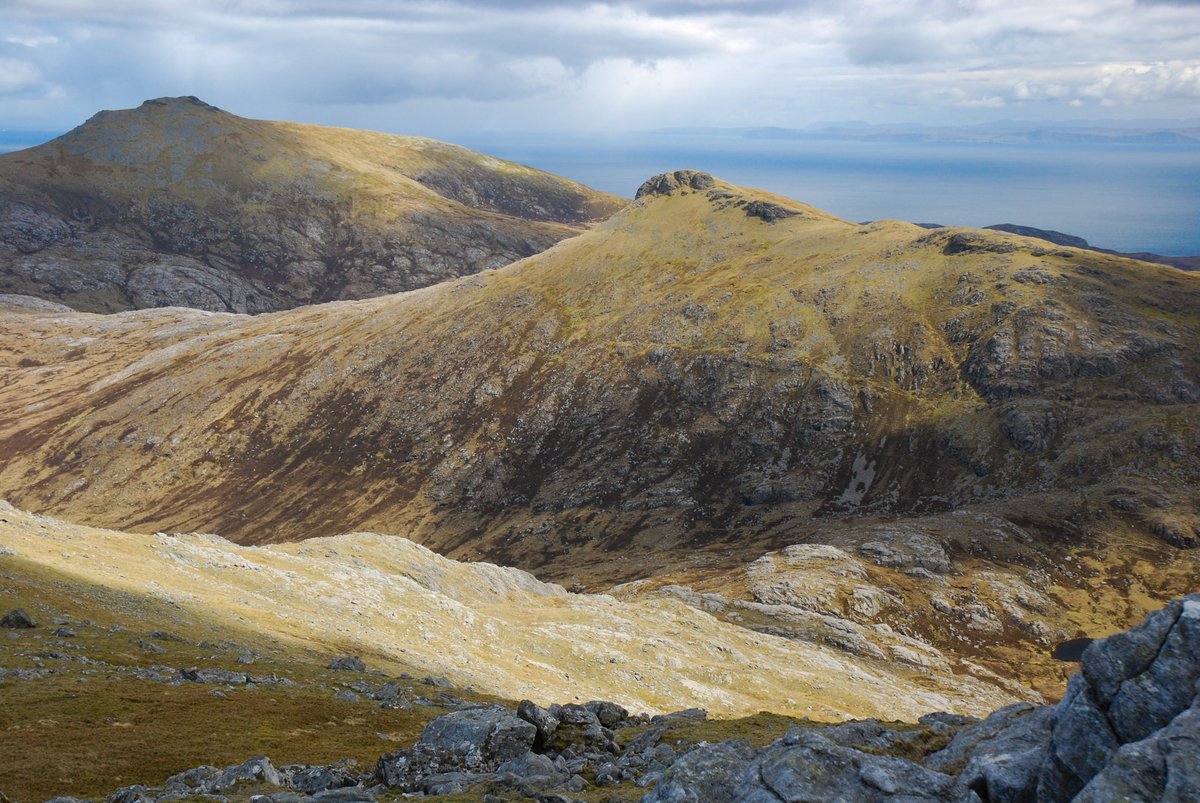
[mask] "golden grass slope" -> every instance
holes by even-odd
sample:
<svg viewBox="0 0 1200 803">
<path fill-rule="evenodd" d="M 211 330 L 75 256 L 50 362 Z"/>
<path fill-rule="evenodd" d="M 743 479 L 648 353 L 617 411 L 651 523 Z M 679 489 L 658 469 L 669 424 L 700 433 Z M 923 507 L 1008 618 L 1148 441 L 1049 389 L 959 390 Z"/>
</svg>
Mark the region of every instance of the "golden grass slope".
<svg viewBox="0 0 1200 803">
<path fill-rule="evenodd" d="M 749 533 L 777 532 L 797 516 L 931 511 L 1124 481 L 1131 508 L 1079 512 L 1127 519 L 1148 531 L 1177 525 L 1179 538 L 1191 538 L 1196 512 L 1182 492 L 1197 479 L 1197 378 L 1200 374 L 1200 276 L 997 233 L 933 232 L 895 221 L 857 226 L 783 199 L 719 185 L 733 200 L 714 200 L 700 192 L 644 199 L 597 229 L 514 266 L 407 294 L 248 318 L 168 309 L 104 317 L 13 312 L 0 317 L 0 444 L 9 457 L 0 468 L 0 490 L 18 505 L 99 525 L 139 530 L 211 530 L 248 543 L 357 529 L 408 532 L 431 547 L 530 567 L 591 551 L 671 548 Z M 785 204 L 799 213 L 772 224 L 747 216 L 737 200 Z"/>
<path fill-rule="evenodd" d="M 1026 655 L 1047 652 L 1055 639 L 1122 629 L 1195 582 L 1200 472 L 1200 275 L 999 233 L 924 229 L 895 221 L 856 226 L 790 200 L 717 182 L 712 187 L 646 195 L 601 226 L 515 265 L 417 291 L 253 317 L 171 309 L 96 316 L 13 309 L 0 317 L 0 492 L 20 508 L 123 531 L 208 531 L 251 545 L 359 530 L 400 534 L 448 556 L 516 566 L 592 590 L 646 577 L 755 602 L 744 580 L 747 563 L 798 543 L 832 546 L 864 565 L 867 605 L 840 593 L 791 606 L 916 638 L 955 660 L 971 660 L 1054 694 L 1060 671 Z M 936 569 L 886 550 L 911 535 L 944 551 Z"/>
<path fill-rule="evenodd" d="M 1014 700 L 1012 694 L 971 677 L 939 672 L 920 674 L 881 662 L 853 661 L 834 651 L 746 631 L 671 600 L 622 602 L 610 596 L 571 594 L 519 570 L 451 561 L 402 538 L 363 533 L 262 547 L 242 547 L 212 535 L 139 535 L 78 526 L 22 512 L 6 504 L 0 507 L 0 545 L 17 558 L 110 590 L 146 597 L 285 644 L 362 654 L 371 664 L 385 668 L 398 665 L 445 676 L 457 684 L 511 699 L 526 697 L 543 703 L 607 699 L 639 711 L 660 712 L 698 705 L 726 718 L 766 710 L 827 720 L 873 717 L 912 719 L 931 710 L 955 710 L 978 714 Z"/>
<path fill-rule="evenodd" d="M 615 212 L 627 201 L 543 172 L 426 138 L 242 118 L 191 98 L 161 98 L 135 109 L 101 112 L 76 129 L 44 145 L 0 157 L 0 290 L 60 300 L 75 308 L 100 312 L 177 304 L 215 310 L 258 312 L 342 298 L 358 298 L 413 288 L 500 265 L 537 252 Z"/>
</svg>

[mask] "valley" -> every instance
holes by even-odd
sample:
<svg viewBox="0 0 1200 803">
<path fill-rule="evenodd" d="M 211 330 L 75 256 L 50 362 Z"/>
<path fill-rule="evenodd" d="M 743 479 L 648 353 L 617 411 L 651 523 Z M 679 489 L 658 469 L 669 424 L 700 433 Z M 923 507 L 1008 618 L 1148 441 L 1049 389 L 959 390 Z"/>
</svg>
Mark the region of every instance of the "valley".
<svg viewBox="0 0 1200 803">
<path fill-rule="evenodd" d="M 13 630 L 0 689 L 28 710 L 6 727 L 45 740 L 22 761 L 43 762 L 71 738 L 41 723 L 66 715 L 89 740 L 100 726 L 65 688 L 96 688 L 97 707 L 155 700 L 219 731 L 190 682 L 248 701 L 241 723 L 285 697 L 254 736 L 221 745 L 209 735 L 154 754 L 135 781 L 156 784 L 201 762 L 238 762 L 269 750 L 278 762 L 375 761 L 374 748 L 416 751 L 343 776 L 370 797 L 421 791 L 448 767 L 447 796 L 504 776 L 501 757 L 434 743 L 443 710 L 523 732 L 553 706 L 619 705 L 621 728 L 581 718 L 564 742 L 516 751 L 555 761 L 555 782 L 596 801 L 610 755 L 621 794 L 674 801 L 695 742 L 724 743 L 720 766 L 750 766 L 819 732 L 860 753 L 862 727 L 897 761 L 939 762 L 936 799 L 956 799 L 970 762 L 932 756 L 991 715 L 1035 730 L 1037 767 L 1050 766 L 1041 744 L 1077 663 L 1053 658 L 1056 647 L 1130 629 L 1195 590 L 1200 572 L 1200 274 L 1003 231 L 844 221 L 806 204 L 686 169 L 649 178 L 631 203 L 439 142 L 240 119 L 192 99 L 170 99 L 100 116 L 42 148 L 0 157 L 5 254 L 0 321 L 0 604 L 90 635 L 85 639 Z M 699 728 L 696 718 L 652 719 L 702 708 L 708 736 L 675 740 L 670 756 L 628 746 L 657 723 Z M 135 769 L 123 763 L 68 782 L 61 789 L 93 796 L 118 788 Z M 171 298 L 132 292 L 134 274 L 167 259 Z M 0 789 L 42 795 L 57 788 L 43 770 L 0 775 Z M 283 734 L 310 734 L 305 715 L 333 723 L 302 754 Z M 313 196 L 336 211 L 333 229 L 306 218 Z M 455 235 L 437 260 L 414 232 Z M 298 789 L 294 766 L 286 782 L 257 765 L 252 782 Z M 357 687 L 327 661 L 361 656 Z M 404 245 L 419 271 L 379 268 Z M 398 709 L 375 682 L 408 684 Z M 162 218 L 157 204 L 170 195 L 181 216 Z M 170 631 L 182 639 L 164 646 L 142 633 Z M 318 282 L 296 266 L 321 262 Z M 727 745 L 744 731 L 754 748 Z"/>
</svg>

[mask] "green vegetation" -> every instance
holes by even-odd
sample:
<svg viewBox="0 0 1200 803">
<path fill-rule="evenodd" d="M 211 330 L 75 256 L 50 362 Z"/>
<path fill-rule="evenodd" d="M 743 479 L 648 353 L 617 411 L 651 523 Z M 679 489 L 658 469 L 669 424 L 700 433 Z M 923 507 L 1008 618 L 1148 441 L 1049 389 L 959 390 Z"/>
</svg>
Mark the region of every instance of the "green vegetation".
<svg viewBox="0 0 1200 803">
<path fill-rule="evenodd" d="M 150 599 L 117 594 L 96 586 L 87 586 L 10 557 L 0 558 L 0 608 L 24 607 L 40 624 L 28 631 L 0 631 L 0 669 L 47 669 L 55 672 L 36 679 L 0 678 L 0 756 L 0 792 L 21 803 L 63 795 L 96 797 L 128 784 L 158 784 L 171 774 L 203 764 L 225 766 L 266 754 L 278 765 L 354 759 L 370 767 L 382 753 L 414 743 L 425 725 L 445 709 L 417 705 L 410 711 L 382 708 L 374 701 L 347 702 L 334 694 L 356 679 L 377 687 L 388 678 L 327 670 L 329 656 L 290 651 L 255 634 L 214 626 Z M 225 687 L 198 683 L 170 684 L 134 677 L 134 670 L 156 665 L 231 669 L 262 677 L 273 673 L 294 681 L 295 686 L 261 685 Z M 414 680 L 401 683 L 431 698 L 443 690 Z M 54 619 L 66 620 L 75 637 L 56 638 Z M 257 657 L 252 665 L 238 664 L 236 658 L 249 651 Z M 81 657 L 103 664 L 87 664 L 50 655 Z M 454 694 L 470 699 L 488 699 L 456 689 Z"/>
</svg>

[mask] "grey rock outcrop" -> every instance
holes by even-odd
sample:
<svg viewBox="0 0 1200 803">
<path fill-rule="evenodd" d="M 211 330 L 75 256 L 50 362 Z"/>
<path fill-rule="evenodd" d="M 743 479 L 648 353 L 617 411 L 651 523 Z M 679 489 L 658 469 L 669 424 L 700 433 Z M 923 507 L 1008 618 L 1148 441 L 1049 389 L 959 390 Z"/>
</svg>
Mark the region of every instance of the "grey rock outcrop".
<svg viewBox="0 0 1200 803">
<path fill-rule="evenodd" d="M 653 791 L 643 799 L 643 803 L 721 803 L 738 800 L 745 787 L 745 777 L 749 772 L 754 755 L 747 741 L 737 740 L 700 747 L 685 754 L 666 770 Z"/>
<path fill-rule="evenodd" d="M 803 800 L 985 801 L 992 803 L 1065 803 L 1069 801 L 1200 801 L 1200 593 L 1170 603 L 1128 632 L 1094 642 L 1084 653 L 1081 671 L 1071 679 L 1066 696 L 1057 706 L 1013 705 L 997 711 L 980 723 L 933 716 L 922 719 L 927 735 L 957 731 L 946 746 L 918 761 L 885 753 L 912 753 L 916 732 L 891 729 L 873 722 L 858 722 L 818 729 L 793 729 L 786 737 L 756 752 L 741 741 L 702 746 L 684 755 L 664 772 L 654 792 L 645 799 L 653 803 Z"/>
<path fill-rule="evenodd" d="M 987 801 L 1035 801 L 1039 773 L 1046 754 L 1054 712 L 1053 707 L 1016 704 L 997 711 L 983 721 L 967 727 L 957 733 L 950 745 L 926 759 L 925 767 L 945 772 L 961 767 L 959 782 L 961 786 Z"/>
<path fill-rule="evenodd" d="M 0 627 L 14 629 L 28 629 L 37 627 L 35 620 L 22 608 L 17 608 L 0 617 Z"/>
<path fill-rule="evenodd" d="M 1063 700 L 1058 704 L 1048 754 L 1041 770 L 1037 792 L 1042 799 L 1067 800 L 1077 795 L 1114 760 L 1114 755 L 1124 748 L 1126 754 L 1120 766 L 1113 769 L 1104 783 L 1115 783 L 1118 777 L 1127 779 L 1131 756 L 1158 754 L 1170 744 L 1195 745 L 1200 735 L 1194 714 L 1200 677 L 1200 594 L 1192 594 L 1150 615 L 1138 628 L 1092 643 L 1084 652 L 1081 670 L 1071 680 Z M 1153 785 L 1154 780 L 1142 778 L 1142 782 Z"/>
<path fill-rule="evenodd" d="M 408 792 L 422 790 L 429 777 L 449 773 L 467 773 L 471 778 L 458 778 L 464 788 L 487 779 L 504 763 L 523 757 L 532 749 L 538 728 L 504 708 L 492 707 L 462 710 L 443 715 L 430 722 L 415 745 L 382 756 L 377 764 L 376 775 L 382 784 Z"/>
<path fill-rule="evenodd" d="M 1169 801 L 1173 803 L 1200 800 L 1200 707 L 1195 702 L 1192 707 L 1175 718 L 1166 728 L 1143 740 L 1121 746 L 1107 766 L 1094 776 L 1074 799 L 1075 803 L 1101 803 L 1118 800 L 1141 801 Z"/>
<path fill-rule="evenodd" d="M 716 186 L 712 175 L 704 172 L 692 170 L 678 170 L 657 175 L 647 180 L 640 186 L 635 195 L 635 200 L 654 195 L 670 195 L 680 190 L 706 190 Z"/>
<path fill-rule="evenodd" d="M 355 656 L 341 656 L 331 660 L 329 668 L 336 671 L 349 671 L 362 672 L 366 670 L 366 665 L 361 659 Z"/>
<path fill-rule="evenodd" d="M 535 726 L 536 732 L 534 743 L 534 749 L 543 749 L 552 739 L 560 721 L 548 711 L 538 706 L 531 701 L 525 700 L 518 705 L 517 716 Z"/>
</svg>

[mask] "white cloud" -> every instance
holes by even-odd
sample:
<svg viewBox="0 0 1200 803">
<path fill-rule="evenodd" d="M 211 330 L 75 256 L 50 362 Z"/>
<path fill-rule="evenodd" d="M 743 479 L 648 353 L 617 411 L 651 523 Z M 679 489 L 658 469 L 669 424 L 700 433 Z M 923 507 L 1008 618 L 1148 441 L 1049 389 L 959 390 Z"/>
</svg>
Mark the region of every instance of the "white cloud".
<svg viewBox="0 0 1200 803">
<path fill-rule="evenodd" d="M 148 96 L 192 93 L 241 113 L 412 130 L 447 130 L 480 124 L 513 128 L 651 127 L 663 124 L 755 124 L 798 125 L 817 119 L 964 121 L 1003 107 L 1031 117 L 1072 115 L 1080 107 L 1118 115 L 1195 116 L 1200 5 L 1129 0 L 821 0 L 656 0 L 578 3 L 554 0 L 193 0 L 8 0 L 0 10 L 0 57 L 21 65 L 0 76 L 0 116 L 24 115 L 31 126 L 76 123 L 100 106 L 133 105 Z M 60 86 L 65 99 L 30 105 L 28 96 Z"/>
<path fill-rule="evenodd" d="M 30 62 L 7 58 L 0 58 L 0 96 L 12 94 L 21 94 L 36 90 L 43 86 L 43 79 L 40 70 Z"/>
</svg>

